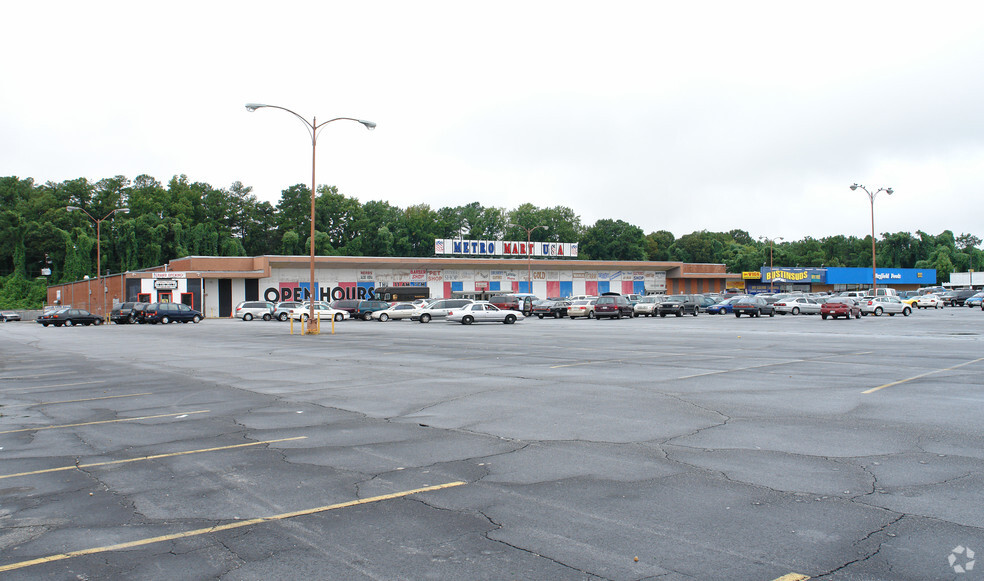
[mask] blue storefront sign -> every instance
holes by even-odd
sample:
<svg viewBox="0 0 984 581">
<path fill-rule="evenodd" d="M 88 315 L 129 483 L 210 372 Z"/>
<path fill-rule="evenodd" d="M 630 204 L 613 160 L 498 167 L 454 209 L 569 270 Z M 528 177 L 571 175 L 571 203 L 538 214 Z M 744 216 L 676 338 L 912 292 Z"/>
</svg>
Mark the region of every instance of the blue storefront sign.
<svg viewBox="0 0 984 581">
<path fill-rule="evenodd" d="M 877 268 L 877 281 L 879 285 L 890 286 L 894 284 L 929 286 L 937 284 L 936 269 L 905 269 Z M 826 269 L 826 283 L 833 285 L 843 284 L 848 285 L 866 284 L 870 286 L 872 279 L 872 268 L 865 268 L 830 267 Z"/>
</svg>

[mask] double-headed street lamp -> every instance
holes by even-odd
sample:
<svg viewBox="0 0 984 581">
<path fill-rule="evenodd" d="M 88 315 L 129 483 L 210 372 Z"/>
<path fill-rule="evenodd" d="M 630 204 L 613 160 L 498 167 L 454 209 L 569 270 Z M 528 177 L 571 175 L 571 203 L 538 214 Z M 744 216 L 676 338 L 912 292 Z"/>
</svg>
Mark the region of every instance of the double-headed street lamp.
<svg viewBox="0 0 984 581">
<path fill-rule="evenodd" d="M 316 147 L 318 134 L 324 126 L 335 121 L 346 120 L 358 122 L 370 130 L 375 129 L 376 125 L 374 122 L 353 118 L 345 117 L 334 118 L 319 124 L 314 116 L 310 121 L 293 111 L 282 106 L 253 103 L 247 103 L 245 106 L 248 112 L 253 112 L 260 108 L 273 108 L 283 110 L 293 115 L 305 125 L 311 137 L 312 145 L 312 164 L 310 224 L 310 307 L 308 323 L 308 331 L 313 331 L 316 327 L 314 302 L 316 293 L 315 268 L 315 219 L 316 181 L 315 177 L 316 161 Z"/>
<path fill-rule="evenodd" d="M 105 304 L 107 291 L 101 270 L 101 222 L 108 219 L 117 213 L 129 213 L 129 207 L 118 208 L 111 211 L 101 219 L 96 219 L 83 208 L 75 206 L 67 206 L 66 210 L 70 212 L 81 211 L 87 216 L 96 224 L 97 238 L 97 275 L 101 283 L 102 293 L 103 297 L 102 302 L 102 311 L 101 315 L 105 317 L 106 306 Z"/>
<path fill-rule="evenodd" d="M 517 227 L 527 232 L 527 244 L 526 248 L 528 260 L 528 283 L 529 287 L 528 292 L 532 294 L 533 286 L 532 288 L 531 265 L 531 257 L 532 253 L 531 242 L 531 235 L 533 231 L 541 228 L 545 230 L 549 230 L 548 225 L 539 225 L 532 228 L 527 228 L 517 224 L 509 223 L 507 226 Z"/>
<path fill-rule="evenodd" d="M 766 237 L 760 237 L 761 242 L 768 241 L 770 244 L 770 259 L 769 263 L 770 273 L 769 275 L 770 279 L 770 293 L 774 292 L 774 286 L 773 263 L 773 245 L 776 240 L 782 241 L 785 238 L 781 237 L 770 238 Z"/>
<path fill-rule="evenodd" d="M 875 238 L 874 215 L 874 200 L 878 193 L 884 191 L 889 195 L 893 195 L 894 191 L 891 187 L 883 187 L 879 188 L 873 192 L 869 191 L 865 186 L 855 183 L 849 187 L 853 191 L 859 189 L 863 190 L 869 197 L 871 208 L 871 226 L 872 248 L 872 274 L 873 278 L 872 287 L 872 294 L 874 294 L 877 283 L 876 268 L 876 253 Z"/>
</svg>

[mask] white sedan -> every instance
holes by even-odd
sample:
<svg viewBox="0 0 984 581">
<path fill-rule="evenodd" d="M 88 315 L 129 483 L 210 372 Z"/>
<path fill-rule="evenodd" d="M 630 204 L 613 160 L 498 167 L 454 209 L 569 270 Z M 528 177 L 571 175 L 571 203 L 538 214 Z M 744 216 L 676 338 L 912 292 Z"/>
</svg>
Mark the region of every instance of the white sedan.
<svg viewBox="0 0 984 581">
<path fill-rule="evenodd" d="M 810 297 L 789 297 L 773 303 L 774 308 L 776 313 L 784 315 L 788 313 L 792 315 L 805 314 L 819 314 L 822 302 Z"/>
<path fill-rule="evenodd" d="M 343 310 L 333 309 L 323 302 L 316 302 L 314 305 L 314 312 L 319 321 L 323 319 L 328 320 L 341 321 L 350 318 L 349 312 Z M 295 320 L 306 321 L 310 318 L 310 304 L 305 304 L 290 310 L 289 313 L 290 318 Z"/>
<path fill-rule="evenodd" d="M 419 311 L 413 303 L 400 303 L 387 308 L 389 309 L 371 312 L 370 318 L 383 322 L 393 319 L 394 320 L 409 319 Z"/>
<path fill-rule="evenodd" d="M 447 317 L 447 321 L 452 322 L 458 322 L 467 325 L 477 322 L 500 322 L 506 324 L 512 324 L 525 318 L 521 311 L 500 309 L 494 305 L 486 302 L 477 302 L 449 311 Z"/>
<path fill-rule="evenodd" d="M 904 316 L 909 316 L 911 309 L 908 305 L 895 296 L 880 296 L 878 297 L 867 297 L 861 300 L 861 311 L 862 315 L 872 314 L 879 317 L 882 313 L 886 313 L 892 316 L 900 312 Z"/>
<path fill-rule="evenodd" d="M 936 294 L 927 294 L 921 296 L 915 301 L 914 306 L 922 309 L 929 308 L 940 309 L 944 308 L 943 302 Z"/>
</svg>

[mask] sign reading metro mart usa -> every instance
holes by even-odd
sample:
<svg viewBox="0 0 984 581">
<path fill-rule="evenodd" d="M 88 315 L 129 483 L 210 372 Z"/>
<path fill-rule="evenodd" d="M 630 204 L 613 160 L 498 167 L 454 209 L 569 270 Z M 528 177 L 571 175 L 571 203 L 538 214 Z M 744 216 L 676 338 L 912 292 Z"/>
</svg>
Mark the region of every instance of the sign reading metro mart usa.
<svg viewBox="0 0 984 581">
<path fill-rule="evenodd" d="M 534 242 L 528 243 L 524 241 L 512 241 L 445 239 L 436 239 L 435 244 L 435 255 L 459 255 L 496 256 L 577 257 L 578 253 L 578 243 Z"/>
</svg>

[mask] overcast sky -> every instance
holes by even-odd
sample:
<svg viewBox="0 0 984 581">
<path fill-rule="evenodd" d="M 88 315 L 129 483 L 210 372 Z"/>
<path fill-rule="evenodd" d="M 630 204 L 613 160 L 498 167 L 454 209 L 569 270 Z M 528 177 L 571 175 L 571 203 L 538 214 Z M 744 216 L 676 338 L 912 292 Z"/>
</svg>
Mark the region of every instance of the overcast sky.
<svg viewBox="0 0 984 581">
<path fill-rule="evenodd" d="M 336 185 L 347 196 L 405 206 L 424 203 L 435 209 L 473 202 L 512 209 L 523 203 L 571 207 L 587 226 L 602 218 L 626 220 L 648 232 L 745 229 L 754 236 L 819 237 L 837 234 L 864 236 L 870 231 L 869 198 L 847 186 L 894 187 L 894 196 L 879 195 L 875 203 L 877 232 L 968 232 L 984 237 L 984 33 L 984 2 L 463 2 L 6 2 L 0 45 L 0 174 L 45 181 L 148 174 L 165 183 L 176 173 L 223 188 L 241 180 L 260 199 L 275 202 L 289 185 L 310 182 L 311 144 L 300 121 L 277 109 L 246 112 L 245 102 L 277 104 L 311 118 L 357 117 L 378 123 L 375 132 L 345 120 L 327 125 L 318 140 L 318 183 Z"/>
</svg>

